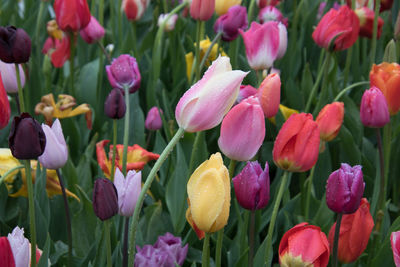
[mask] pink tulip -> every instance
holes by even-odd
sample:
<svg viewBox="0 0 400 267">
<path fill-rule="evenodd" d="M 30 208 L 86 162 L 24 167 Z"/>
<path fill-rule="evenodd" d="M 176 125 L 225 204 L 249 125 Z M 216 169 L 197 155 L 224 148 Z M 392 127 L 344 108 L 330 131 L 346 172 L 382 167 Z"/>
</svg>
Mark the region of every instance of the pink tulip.
<svg viewBox="0 0 400 267">
<path fill-rule="evenodd" d="M 387 124 L 390 120 L 390 116 L 388 106 L 385 97 L 381 91 L 376 87 L 372 86 L 369 90 L 365 91 L 362 97 L 360 109 L 360 118 L 362 123 L 367 127 L 380 128 Z"/>
<path fill-rule="evenodd" d="M 280 11 L 280 10 L 273 6 L 267 6 L 260 10 L 259 17 L 260 23 L 262 24 L 269 21 L 277 21 L 283 23 L 287 28 L 288 24 L 288 19 L 284 17 Z"/>
<path fill-rule="evenodd" d="M 178 18 L 178 16 L 177 14 L 173 14 L 165 23 L 164 28 L 164 30 L 168 32 L 174 30 L 176 22 Z M 162 25 L 169 15 L 170 14 L 160 14 L 159 18 L 158 19 L 158 26 L 161 27 Z"/>
<path fill-rule="evenodd" d="M 241 85 L 240 88 L 238 96 L 236 100 L 236 103 L 239 103 L 250 96 L 257 94 L 258 90 L 252 86 L 250 85 Z"/>
<path fill-rule="evenodd" d="M 91 16 L 90 22 L 89 23 L 84 29 L 80 30 L 80 34 L 82 38 L 86 42 L 90 44 L 91 44 L 98 41 L 99 40 L 104 37 L 105 32 L 104 28 L 99 23 L 94 16 Z"/>
<path fill-rule="evenodd" d="M 0 62 L 0 72 L 2 79 L 4 87 L 7 93 L 16 93 L 18 92 L 18 88 L 16 74 L 15 64 L 11 63 L 5 63 L 1 61 Z M 18 65 L 19 67 L 21 86 L 24 87 L 25 83 L 25 74 L 21 65 Z"/>
<path fill-rule="evenodd" d="M 391 241 L 391 245 L 393 253 L 394 260 L 396 267 L 399 267 L 400 265 L 400 231 L 396 231 L 398 232 L 392 232 L 391 235 L 390 239 Z"/>
<path fill-rule="evenodd" d="M 228 113 L 222 121 L 220 139 L 219 137 L 218 144 L 220 149 L 228 158 L 240 161 L 247 161 L 253 158 L 258 151 L 262 144 L 265 136 L 265 121 L 263 112 L 258 99 L 254 96 L 250 96 L 234 107 Z"/>
<path fill-rule="evenodd" d="M 161 128 L 162 126 L 162 120 L 159 111 L 158 107 L 152 107 L 149 111 L 146 118 L 145 123 L 145 128 L 149 130 L 157 130 Z M 160 108 L 161 114 L 163 113 L 161 109 Z"/>
<path fill-rule="evenodd" d="M 202 79 L 192 86 L 181 98 L 176 106 L 175 115 L 178 125 L 188 132 L 195 132 L 210 129 L 216 126 L 222 121 L 223 117 L 233 105 L 237 97 L 240 85 L 247 73 L 239 70 L 233 71 L 228 57 L 220 57 L 216 59 L 205 73 Z"/>
<path fill-rule="evenodd" d="M 258 96 L 260 103 L 265 115 L 265 117 L 270 118 L 274 117 L 277 113 L 279 109 L 280 99 L 281 83 L 279 74 L 270 74 L 262 82 L 258 91 Z"/>
<path fill-rule="evenodd" d="M 212 16 L 214 12 L 215 8 L 215 0 L 193 0 L 191 1 L 190 10 L 190 14 L 193 19 L 205 21 L 209 20 Z"/>
</svg>

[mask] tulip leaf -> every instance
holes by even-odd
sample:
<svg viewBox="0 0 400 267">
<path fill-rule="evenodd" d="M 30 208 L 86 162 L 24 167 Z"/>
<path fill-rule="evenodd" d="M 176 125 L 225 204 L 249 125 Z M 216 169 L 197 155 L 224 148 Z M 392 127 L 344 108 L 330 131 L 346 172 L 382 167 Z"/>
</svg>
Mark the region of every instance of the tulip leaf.
<svg viewBox="0 0 400 267">
<path fill-rule="evenodd" d="M 74 97 L 76 97 L 79 103 L 88 103 L 92 107 L 97 107 L 99 100 L 97 93 L 97 84 L 99 68 L 99 60 L 98 58 L 86 64 L 80 69 L 78 82 L 79 82 L 78 90 L 77 91 L 78 95 Z"/>
<path fill-rule="evenodd" d="M 47 234 L 46 242 L 45 243 L 42 254 L 38 263 L 37 267 L 48 267 L 49 265 L 48 263 L 50 248 L 51 239 L 49 234 Z M 39 228 L 38 226 L 37 228 Z"/>
<path fill-rule="evenodd" d="M 48 178 L 46 176 L 46 169 L 39 169 L 39 162 L 37 162 L 36 171 L 36 177 L 34 186 L 35 202 L 35 213 L 36 225 L 40 225 L 40 227 L 36 227 L 37 231 L 37 242 L 39 247 L 43 247 L 46 241 L 46 237 L 48 233 L 50 219 L 51 217 L 48 196 L 46 192 L 46 182 Z"/>
<path fill-rule="evenodd" d="M 361 156 L 360 151 L 353 138 L 353 136 L 350 131 L 349 131 L 345 125 L 342 125 L 339 135 L 338 135 L 341 141 L 340 144 L 341 151 L 340 156 L 340 158 L 342 162 L 346 162 L 351 165 L 361 164 Z"/>
</svg>

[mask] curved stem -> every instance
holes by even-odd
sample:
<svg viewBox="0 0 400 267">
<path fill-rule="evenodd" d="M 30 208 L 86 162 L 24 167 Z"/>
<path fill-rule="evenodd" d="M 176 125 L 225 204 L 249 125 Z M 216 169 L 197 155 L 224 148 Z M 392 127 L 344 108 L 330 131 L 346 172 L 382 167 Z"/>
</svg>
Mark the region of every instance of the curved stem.
<svg viewBox="0 0 400 267">
<path fill-rule="evenodd" d="M 203 241 L 202 261 L 202 267 L 209 267 L 210 258 L 210 254 L 209 245 L 210 234 L 206 233 L 205 232 L 205 237 Z"/>
<path fill-rule="evenodd" d="M 24 112 L 26 111 L 25 106 L 24 98 L 23 94 L 23 90 L 21 84 L 20 74 L 19 69 L 19 65 L 17 64 L 15 64 L 15 68 L 17 81 L 18 91 L 18 96 L 20 113 Z"/>
<path fill-rule="evenodd" d="M 141 191 L 134 211 L 133 218 L 132 227 L 130 236 L 129 249 L 129 257 L 128 266 L 133 266 L 134 262 L 135 239 L 136 235 L 137 226 L 138 226 L 140 212 L 143 204 L 145 195 L 152 183 L 158 171 L 168 156 L 184 134 L 184 129 L 180 127 L 174 136 L 163 151 L 151 170 Z"/>
<path fill-rule="evenodd" d="M 335 98 L 333 101 L 334 102 L 338 101 L 343 95 L 347 93 L 347 91 L 348 91 L 354 88 L 355 87 L 362 85 L 365 85 L 371 83 L 368 81 L 361 81 L 363 82 L 358 82 L 351 85 L 347 87 L 341 91 L 339 93 Z"/>
<path fill-rule="evenodd" d="M 312 184 L 315 168 L 316 165 L 314 165 L 311 170 L 310 173 L 310 175 L 307 182 L 308 182 L 307 186 L 307 190 L 305 212 L 305 221 L 308 221 L 309 217 L 310 200 L 311 196 Z"/>
<path fill-rule="evenodd" d="M 212 41 L 208 49 L 202 59 L 199 67 L 200 71 L 201 71 L 204 66 L 205 63 L 211 52 L 213 47 L 219 40 L 222 34 L 222 32 L 218 32 L 217 34 Z"/>
<path fill-rule="evenodd" d="M 35 208 L 33 186 L 31 171 L 30 160 L 23 160 L 25 168 L 25 173 L 28 190 L 29 215 L 30 222 L 30 226 L 31 248 L 31 267 L 36 267 L 36 236 L 35 215 Z"/>
<path fill-rule="evenodd" d="M 372 38 L 371 51 L 370 66 L 372 66 L 373 65 L 375 61 L 376 51 L 377 38 L 378 22 L 379 13 L 381 0 L 375 0 L 375 8 L 374 12 L 375 12 L 373 24 L 373 31 Z"/>
<path fill-rule="evenodd" d="M 115 118 L 113 121 L 113 150 L 112 155 L 111 170 L 111 174 L 110 178 L 112 182 L 114 181 L 115 169 L 116 152 L 117 134 L 117 121 Z"/>
<path fill-rule="evenodd" d="M 333 262 L 333 267 L 337 267 L 338 259 L 338 246 L 339 240 L 340 228 L 342 217 L 342 213 L 340 213 L 337 215 L 337 219 L 335 229 L 334 241 L 332 258 Z"/>
<path fill-rule="evenodd" d="M 106 241 L 107 253 L 107 267 L 112 267 L 112 255 L 111 248 L 110 231 L 110 222 L 111 221 L 108 220 L 104 221 L 104 228 Z"/>
<path fill-rule="evenodd" d="M 130 110 L 129 91 L 129 87 L 125 85 L 124 84 L 125 99 L 126 105 L 126 109 L 124 125 L 124 129 L 123 146 L 122 168 L 122 172 L 126 177 L 127 167 L 127 152 L 128 148 L 129 130 Z"/>
<path fill-rule="evenodd" d="M 383 209 L 381 208 L 384 207 L 385 198 L 384 200 L 385 186 L 385 174 L 384 161 L 383 148 L 381 139 L 380 128 L 376 128 L 376 133 L 378 152 L 379 150 L 380 176 L 380 185 L 378 205 L 379 209 Z M 376 230 L 379 232 L 381 230 L 377 228 Z M 379 226 L 381 225 L 377 223 L 376 225 Z"/>
</svg>

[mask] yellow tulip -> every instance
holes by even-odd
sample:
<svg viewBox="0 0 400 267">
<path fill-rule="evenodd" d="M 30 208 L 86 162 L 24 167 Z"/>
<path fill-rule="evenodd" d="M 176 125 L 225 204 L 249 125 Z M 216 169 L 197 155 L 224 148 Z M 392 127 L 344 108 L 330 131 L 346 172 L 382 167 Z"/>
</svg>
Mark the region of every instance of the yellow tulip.
<svg viewBox="0 0 400 267">
<path fill-rule="evenodd" d="M 21 165 L 17 159 L 13 157 L 10 149 L 6 148 L 0 148 L 0 176 L 2 176 L 8 171 L 20 165 Z M 4 182 L 8 190 L 12 190 L 12 184 L 15 178 L 19 171 L 17 168 L 16 170 L 6 177 L 6 179 L 2 182 Z"/>
<path fill-rule="evenodd" d="M 241 4 L 241 0 L 216 0 L 215 3 L 215 10 L 216 12 L 219 16 L 224 14 L 227 13 L 228 9 L 233 6 L 235 5 L 239 5 Z"/>
<path fill-rule="evenodd" d="M 202 232 L 212 233 L 222 229 L 227 223 L 229 215 L 230 201 L 231 198 L 230 193 L 230 180 L 228 170 L 224 165 L 220 152 L 215 154 L 211 155 L 210 159 L 202 163 L 194 172 L 190 178 L 187 185 L 188 200 L 189 206 L 186 215 L 187 220 L 193 227 L 200 238 L 202 238 Z"/>
<path fill-rule="evenodd" d="M 289 108 L 281 104 L 279 105 L 279 109 L 283 116 L 286 122 L 286 120 L 293 114 L 298 113 L 300 112 L 294 109 Z M 275 119 L 275 117 L 269 118 L 269 120 L 274 124 L 276 124 Z"/>
</svg>

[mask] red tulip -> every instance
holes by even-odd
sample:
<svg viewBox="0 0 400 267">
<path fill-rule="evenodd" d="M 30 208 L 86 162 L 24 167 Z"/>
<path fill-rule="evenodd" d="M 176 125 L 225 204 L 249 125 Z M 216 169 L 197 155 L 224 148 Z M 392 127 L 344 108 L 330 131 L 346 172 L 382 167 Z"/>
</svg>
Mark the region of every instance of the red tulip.
<svg viewBox="0 0 400 267">
<path fill-rule="evenodd" d="M 62 38 L 62 40 L 55 39 L 51 37 L 48 37 L 43 47 L 42 52 L 43 54 L 47 54 L 50 56 L 52 64 L 57 68 L 61 68 L 68 59 L 69 59 L 70 55 L 70 38 L 66 35 Z"/>
<path fill-rule="evenodd" d="M 359 35 L 365 37 L 370 38 L 371 40 L 373 32 L 374 16 L 375 15 L 374 11 L 368 8 L 368 7 L 364 7 L 355 10 L 360 22 L 360 31 Z M 377 38 L 379 39 L 381 35 L 384 22 L 382 18 L 378 17 L 378 23 Z"/>
<path fill-rule="evenodd" d="M 338 134 L 342 125 L 344 116 L 344 102 L 335 102 L 325 106 L 320 112 L 317 117 L 316 120 L 320 132 L 320 136 L 321 140 L 328 142 L 334 139 Z"/>
<path fill-rule="evenodd" d="M 66 31 L 75 32 L 80 30 L 84 28 L 89 24 L 91 17 L 90 11 L 86 0 L 55 0 L 54 4 L 54 8 L 56 15 L 56 20 L 58 25 L 61 30 Z"/>
<path fill-rule="evenodd" d="M 2 267 L 15 267 L 15 262 L 14 258 L 9 241 L 7 238 L 8 237 L 0 237 L 0 262 Z"/>
<path fill-rule="evenodd" d="M 9 101 L 3 84 L 1 74 L 0 76 L 0 129 L 1 129 L 7 126 L 9 121 L 11 112 L 10 107 Z"/>
<path fill-rule="evenodd" d="M 192 0 L 190 7 L 190 14 L 193 19 L 205 21 L 209 20 L 212 16 L 215 10 L 215 0 Z"/>
<path fill-rule="evenodd" d="M 132 21 L 136 21 L 140 19 L 143 15 L 147 8 L 150 2 L 150 0 L 123 0 L 122 5 L 122 10 L 124 10 L 128 20 Z"/>
</svg>

